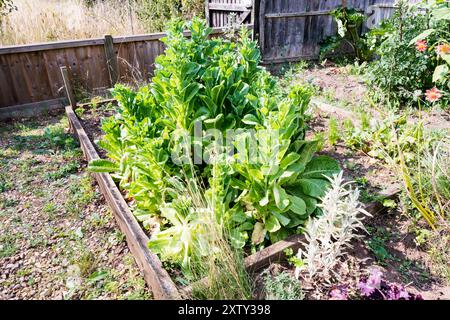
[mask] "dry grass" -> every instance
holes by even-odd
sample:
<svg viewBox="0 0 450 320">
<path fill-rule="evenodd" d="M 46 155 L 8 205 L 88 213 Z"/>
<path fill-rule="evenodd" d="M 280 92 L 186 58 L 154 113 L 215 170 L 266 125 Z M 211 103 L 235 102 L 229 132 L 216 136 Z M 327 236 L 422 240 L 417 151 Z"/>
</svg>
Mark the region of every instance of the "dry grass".
<svg viewBox="0 0 450 320">
<path fill-rule="evenodd" d="M 127 0 L 111 0 L 97 3 L 91 8 L 85 7 L 82 0 L 15 0 L 14 4 L 19 8 L 6 17 L 1 26 L 0 45 L 10 45 L 86 38 L 101 37 L 106 34 L 117 35 L 123 35 L 145 33 L 145 29 L 138 19 L 132 7 L 131 14 Z"/>
</svg>

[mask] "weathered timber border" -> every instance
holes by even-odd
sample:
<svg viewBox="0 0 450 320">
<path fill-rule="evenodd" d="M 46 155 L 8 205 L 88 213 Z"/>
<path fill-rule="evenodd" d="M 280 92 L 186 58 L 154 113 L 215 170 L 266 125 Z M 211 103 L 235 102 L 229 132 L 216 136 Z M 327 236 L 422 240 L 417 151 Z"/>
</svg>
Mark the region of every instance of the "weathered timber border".
<svg viewBox="0 0 450 320">
<path fill-rule="evenodd" d="M 12 119 L 23 118 L 35 117 L 44 114 L 48 112 L 57 110 L 62 111 L 67 103 L 67 98 L 60 98 L 58 99 L 53 99 L 39 102 L 1 108 L 0 109 L 0 121 L 4 121 Z"/>
</svg>

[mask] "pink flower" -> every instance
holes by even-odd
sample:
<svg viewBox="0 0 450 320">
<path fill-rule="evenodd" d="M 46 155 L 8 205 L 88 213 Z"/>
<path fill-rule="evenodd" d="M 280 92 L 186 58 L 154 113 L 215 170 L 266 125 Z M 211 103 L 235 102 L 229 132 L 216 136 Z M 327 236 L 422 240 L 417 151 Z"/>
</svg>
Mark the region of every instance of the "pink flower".
<svg viewBox="0 0 450 320">
<path fill-rule="evenodd" d="M 441 92 L 435 87 L 429 90 L 426 90 L 426 100 L 427 100 L 432 103 L 438 101 L 442 96 Z"/>
<path fill-rule="evenodd" d="M 427 42 L 426 40 L 418 40 L 416 43 L 416 49 L 421 52 L 425 52 L 426 51 L 428 47 Z"/>
<path fill-rule="evenodd" d="M 450 54 L 450 45 L 446 44 L 441 44 L 436 47 L 436 50 L 437 54 L 441 56 L 446 54 Z"/>
</svg>

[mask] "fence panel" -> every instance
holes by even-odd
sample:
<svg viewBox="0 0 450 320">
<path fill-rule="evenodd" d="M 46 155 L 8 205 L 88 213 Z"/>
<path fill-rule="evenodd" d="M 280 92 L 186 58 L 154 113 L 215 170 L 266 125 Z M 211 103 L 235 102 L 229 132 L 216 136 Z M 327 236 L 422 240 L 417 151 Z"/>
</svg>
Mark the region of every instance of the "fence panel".
<svg viewBox="0 0 450 320">
<path fill-rule="evenodd" d="M 320 48 L 320 42 L 328 36 L 336 34 L 337 26 L 330 14 L 331 11 L 342 5 L 342 0 L 261 0 L 258 14 L 259 24 L 259 38 L 264 62 L 269 63 L 277 62 L 294 61 L 302 59 L 317 58 Z M 382 19 L 390 16 L 393 12 L 393 4 L 396 0 L 347 0 L 347 7 L 356 9 L 371 15 L 371 21 L 376 23 Z"/>
<path fill-rule="evenodd" d="M 207 22 L 209 26 L 216 27 L 223 27 L 234 22 L 240 24 L 250 24 L 255 19 L 252 19 L 252 10 L 254 6 L 253 4 L 254 0 L 205 0 L 205 14 Z M 233 22 L 230 16 L 235 15 L 235 19 Z"/>
</svg>

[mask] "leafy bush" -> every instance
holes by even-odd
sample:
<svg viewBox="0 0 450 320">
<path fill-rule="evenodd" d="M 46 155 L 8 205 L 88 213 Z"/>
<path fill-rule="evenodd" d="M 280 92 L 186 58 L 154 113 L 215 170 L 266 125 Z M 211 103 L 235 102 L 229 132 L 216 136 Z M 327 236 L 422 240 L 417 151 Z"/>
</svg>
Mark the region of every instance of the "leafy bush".
<svg viewBox="0 0 450 320">
<path fill-rule="evenodd" d="M 156 60 L 156 72 L 151 84 L 136 91 L 118 84 L 113 91 L 120 105 L 119 113 L 102 124 L 106 134 L 100 145 L 107 151 L 111 160 L 94 161 L 91 166 L 95 171 L 110 171 L 135 204 L 134 213 L 144 224 L 157 223 L 164 230 L 152 236 L 149 247 L 165 259 L 180 263 L 186 268 L 190 265 L 191 257 L 211 254 L 207 244 L 208 233 L 202 227 L 206 210 L 213 210 L 217 218 L 217 223 L 229 231 L 232 244 L 239 249 L 248 244 L 254 247 L 277 241 L 293 233 L 312 215 L 321 214 L 317 204 L 330 182 L 325 178 L 339 171 L 338 162 L 324 156 L 314 157 L 318 141 L 305 141 L 305 114 L 311 95 L 310 91 L 301 87 L 293 87 L 287 95 L 265 69 L 259 66 L 260 54 L 256 43 L 250 40 L 247 31 L 243 29 L 235 43 L 228 39 L 209 39 L 210 31 L 202 20 L 195 19 L 187 24 L 176 22 L 172 24 L 164 41 L 168 49 Z M 204 193 L 205 202 L 213 205 L 193 205 L 192 194 Z M 200 187 L 195 192 L 184 192 L 193 182 Z M 222 144 L 220 138 L 233 138 L 233 144 Z M 189 39 L 183 36 L 185 26 L 193 33 Z M 204 139 L 195 135 L 199 122 Z M 206 161 L 195 162 L 196 156 Z M 253 157 L 249 150 L 254 151 L 257 157 Z"/>
<path fill-rule="evenodd" d="M 365 15 L 353 9 L 339 7 L 331 12 L 331 15 L 337 23 L 337 35 L 328 37 L 321 42 L 320 55 L 320 61 L 329 53 L 334 52 L 341 47 L 344 43 L 349 45 L 353 51 L 356 57 L 360 61 L 367 60 L 370 56 L 366 43 L 360 36 L 360 29 L 365 19 Z"/>
<path fill-rule="evenodd" d="M 423 4 L 410 5 L 403 1 L 399 1 L 399 7 L 393 17 L 382 25 L 379 30 L 372 30 L 372 41 L 381 44 L 375 48 L 378 59 L 369 65 L 367 75 L 369 82 L 379 88 L 382 94 L 392 102 L 411 104 L 422 96 L 425 91 L 434 87 L 433 74 L 437 66 L 441 63 L 435 53 L 426 51 L 426 45 L 418 43 L 418 47 L 410 44 L 431 25 L 435 31 L 428 36 L 428 43 L 440 43 L 440 39 L 448 39 L 449 21 L 444 19 L 431 19 L 426 10 L 418 8 Z M 432 2 L 432 6 L 447 6 L 442 1 Z M 442 85 L 437 85 L 440 89 L 449 91 Z"/>
<path fill-rule="evenodd" d="M 450 26 L 450 6 L 442 1 L 438 1 L 438 5 L 431 3 L 426 6 L 430 16 L 429 28 L 412 40 L 411 39 L 410 45 L 415 45 L 419 51 L 427 52 L 433 60 L 436 60 L 437 65 L 435 69 L 434 69 L 432 81 L 435 85 L 439 85 L 443 90 L 447 90 L 447 92 L 444 91 L 444 97 L 447 102 L 449 98 L 448 89 L 450 89 L 450 46 L 449 41 L 450 33 L 448 30 L 442 29 L 446 26 Z M 426 97 L 429 102 L 433 102 L 438 101 L 443 95 L 443 93 L 435 87 L 426 91 Z"/>
<path fill-rule="evenodd" d="M 286 272 L 282 272 L 274 276 L 265 272 L 264 279 L 264 287 L 266 295 L 266 300 L 304 300 L 304 294 L 299 280 L 295 279 L 293 276 Z"/>
</svg>

